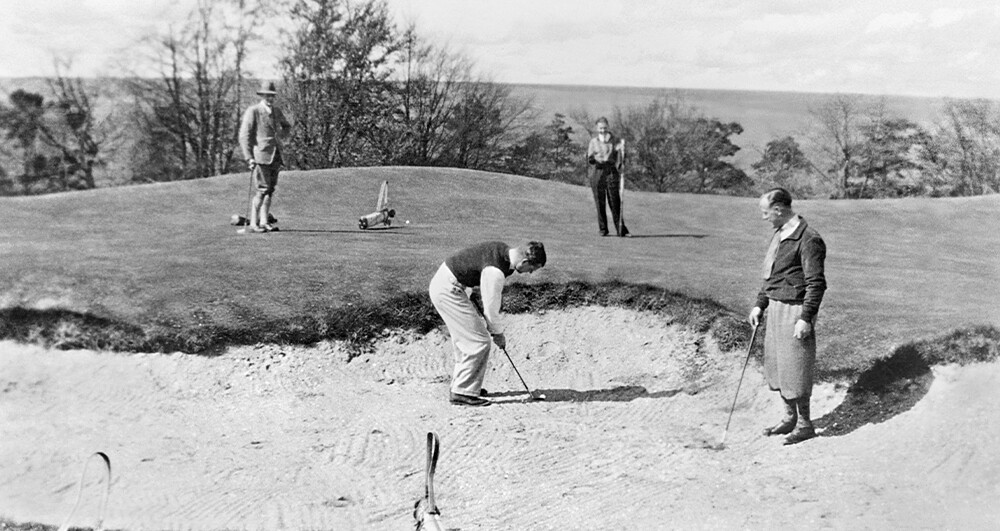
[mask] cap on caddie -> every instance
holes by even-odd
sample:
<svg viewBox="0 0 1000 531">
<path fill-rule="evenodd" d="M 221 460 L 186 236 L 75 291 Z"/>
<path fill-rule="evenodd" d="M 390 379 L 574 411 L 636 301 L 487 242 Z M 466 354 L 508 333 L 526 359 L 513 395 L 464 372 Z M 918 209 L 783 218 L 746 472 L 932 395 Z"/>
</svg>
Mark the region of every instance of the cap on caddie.
<svg viewBox="0 0 1000 531">
<path fill-rule="evenodd" d="M 275 82 L 271 81 L 262 81 L 259 89 L 257 92 L 258 95 L 267 95 L 265 94 L 275 95 L 277 94 Z"/>
</svg>

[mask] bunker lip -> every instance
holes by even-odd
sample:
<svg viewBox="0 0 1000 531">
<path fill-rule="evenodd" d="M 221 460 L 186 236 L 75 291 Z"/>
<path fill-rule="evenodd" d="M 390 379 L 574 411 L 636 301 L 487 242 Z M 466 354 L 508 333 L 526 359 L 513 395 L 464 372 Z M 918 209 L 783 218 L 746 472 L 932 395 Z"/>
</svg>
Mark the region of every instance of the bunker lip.
<svg viewBox="0 0 1000 531">
<path fill-rule="evenodd" d="M 744 357 L 742 350 L 721 350 L 710 334 L 668 322 L 661 315 L 603 306 L 510 315 L 508 348 L 534 389 L 548 394 L 549 401 L 520 405 L 525 391 L 499 350 L 493 353 L 485 382 L 503 406 L 476 410 L 449 407 L 447 395 L 452 365 L 449 341 L 442 329 L 391 331 L 356 356 L 343 342 L 321 342 L 311 346 L 267 344 L 229 348 L 215 357 L 52 350 L 0 342 L 0 388 L 13 413 L 3 427 L 4 451 L 0 475 L 18 479 L 0 486 L 4 517 L 17 522 L 60 522 L 67 514 L 82 458 L 99 449 L 117 463 L 106 521 L 109 528 L 398 528 L 411 525 L 412 500 L 421 493 L 425 434 L 431 430 L 441 435 L 439 505 L 451 524 L 462 528 L 585 527 L 596 522 L 611 527 L 652 526 L 668 517 L 679 526 L 759 527 L 792 526 L 803 518 L 869 526 L 943 523 L 945 518 L 973 525 L 994 514 L 963 515 L 928 513 L 926 507 L 956 507 L 989 494 L 989 452 L 963 453 L 972 469 L 954 469 L 945 457 L 956 453 L 953 442 L 914 435 L 940 423 L 954 430 L 996 430 L 973 423 L 981 411 L 951 410 L 951 398 L 965 402 L 959 383 L 989 376 L 980 387 L 996 391 L 1000 370 L 989 364 L 975 370 L 940 369 L 918 411 L 864 427 L 865 436 L 822 437 L 788 449 L 758 433 L 781 413 L 778 401 L 762 381 L 758 363 L 751 359 L 723 451 L 705 451 L 722 433 Z M 823 382 L 814 389 L 813 410 L 822 419 L 843 405 L 847 382 Z M 786 512 L 788 492 L 766 495 L 778 485 L 795 485 L 797 494 L 816 500 Z M 86 525 L 94 512 L 83 505 L 73 526 Z M 929 460 L 941 464 L 930 473 L 917 465 Z M 862 494 L 872 502 L 867 509 L 852 504 Z M 863 471 L 887 469 L 894 474 L 870 476 Z M 707 504 L 725 498 L 726 506 Z"/>
</svg>

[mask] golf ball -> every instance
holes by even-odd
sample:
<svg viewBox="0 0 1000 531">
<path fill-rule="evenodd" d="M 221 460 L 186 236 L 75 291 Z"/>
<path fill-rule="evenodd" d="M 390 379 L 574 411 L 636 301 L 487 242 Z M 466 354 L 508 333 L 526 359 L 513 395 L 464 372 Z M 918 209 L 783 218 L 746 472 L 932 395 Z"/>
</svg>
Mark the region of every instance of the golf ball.
<svg viewBox="0 0 1000 531">
<path fill-rule="evenodd" d="M 406 219 L 405 224 L 410 224 L 410 222 L 411 221 L 407 220 Z"/>
</svg>

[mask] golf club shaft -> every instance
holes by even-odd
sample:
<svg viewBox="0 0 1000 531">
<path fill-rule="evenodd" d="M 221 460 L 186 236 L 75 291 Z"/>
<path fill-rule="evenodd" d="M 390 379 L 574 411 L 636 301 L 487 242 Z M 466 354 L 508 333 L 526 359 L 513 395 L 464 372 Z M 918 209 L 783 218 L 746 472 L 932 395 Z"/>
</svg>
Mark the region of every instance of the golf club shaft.
<svg viewBox="0 0 1000 531">
<path fill-rule="evenodd" d="M 505 347 L 502 347 L 501 351 L 502 350 L 508 359 L 515 372 L 519 378 L 521 382 L 529 394 L 534 398 L 534 394 L 527 385 L 523 378 L 520 374 L 517 368 Z"/>
<path fill-rule="evenodd" d="M 247 214 L 246 218 L 248 226 L 251 218 L 252 202 L 254 201 L 252 200 L 254 185 L 254 173 L 255 167 L 250 169 L 250 175 L 246 210 Z"/>
<path fill-rule="evenodd" d="M 759 326 L 754 326 L 748 346 L 745 361 L 741 373 L 731 409 L 729 415 L 723 436 L 723 442 L 728 431 L 737 400 L 739 392 L 751 354 L 756 334 Z"/>
</svg>

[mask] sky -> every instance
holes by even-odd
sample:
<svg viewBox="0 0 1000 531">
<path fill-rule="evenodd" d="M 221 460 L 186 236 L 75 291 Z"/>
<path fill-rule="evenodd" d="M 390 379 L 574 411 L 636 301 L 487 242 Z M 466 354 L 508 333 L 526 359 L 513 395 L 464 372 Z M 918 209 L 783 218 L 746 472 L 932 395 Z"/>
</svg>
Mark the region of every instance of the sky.
<svg viewBox="0 0 1000 531">
<path fill-rule="evenodd" d="M 414 23 L 420 34 L 472 59 L 481 73 L 499 82 L 523 83 L 878 94 L 941 97 L 980 97 L 1000 99 L 1000 3 L 996 0 L 838 0 L 834 2 L 792 0 L 386 0 L 398 24 Z M 70 58 L 70 76 L 120 75 L 120 64 L 129 62 L 141 37 L 181 23 L 198 0 L 0 0 L 0 77 L 46 76 L 54 74 L 53 57 Z M 253 55 L 255 74 L 272 75 L 279 47 L 262 45 Z"/>
</svg>

